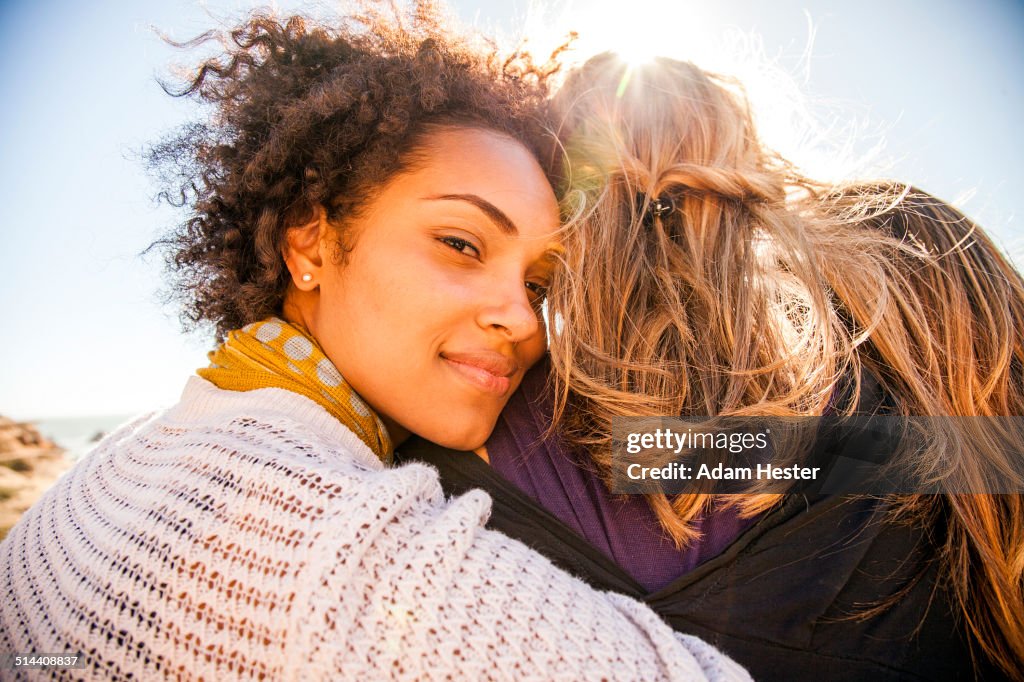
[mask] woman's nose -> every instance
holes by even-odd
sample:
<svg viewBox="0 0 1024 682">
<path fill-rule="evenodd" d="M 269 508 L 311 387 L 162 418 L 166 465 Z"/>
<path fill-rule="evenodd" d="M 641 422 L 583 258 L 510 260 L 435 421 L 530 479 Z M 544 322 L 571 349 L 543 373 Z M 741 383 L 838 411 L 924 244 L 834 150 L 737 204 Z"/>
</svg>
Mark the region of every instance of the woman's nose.
<svg viewBox="0 0 1024 682">
<path fill-rule="evenodd" d="M 484 296 L 478 316 L 478 322 L 484 328 L 497 330 L 513 343 L 525 341 L 541 331 L 537 310 L 529 299 L 526 288 L 520 279 L 515 287 L 506 286 L 502 288 L 502 293 L 495 292 L 491 297 Z"/>
</svg>

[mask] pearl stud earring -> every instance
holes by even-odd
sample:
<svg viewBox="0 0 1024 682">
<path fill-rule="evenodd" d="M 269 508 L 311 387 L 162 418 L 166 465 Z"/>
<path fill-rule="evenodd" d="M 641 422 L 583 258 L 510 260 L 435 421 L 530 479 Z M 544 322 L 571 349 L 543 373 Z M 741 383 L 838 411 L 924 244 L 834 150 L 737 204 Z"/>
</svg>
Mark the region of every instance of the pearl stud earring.
<svg viewBox="0 0 1024 682">
<path fill-rule="evenodd" d="M 304 273 L 301 277 L 302 282 L 307 282 L 307 283 L 312 281 L 313 277 L 311 273 Z"/>
</svg>

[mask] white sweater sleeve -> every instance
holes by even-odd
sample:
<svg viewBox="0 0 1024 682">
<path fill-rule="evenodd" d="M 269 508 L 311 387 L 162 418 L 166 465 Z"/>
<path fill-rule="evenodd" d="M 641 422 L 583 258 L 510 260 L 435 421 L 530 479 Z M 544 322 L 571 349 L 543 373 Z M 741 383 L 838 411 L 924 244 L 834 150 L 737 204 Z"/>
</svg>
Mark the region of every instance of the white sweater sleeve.
<svg viewBox="0 0 1024 682">
<path fill-rule="evenodd" d="M 346 680 L 415 679 L 553 679 L 748 680 L 740 668 L 700 640 L 675 635 L 652 611 L 625 597 L 596 592 L 516 541 L 482 527 L 491 501 L 481 491 L 445 501 L 435 471 L 421 464 L 385 469 L 355 436 L 313 402 L 277 389 L 238 393 L 222 391 L 197 379 L 189 384 L 178 408 L 114 432 L 49 490 L 0 543 L 0 652 L 81 652 L 84 667 L 70 672 L 75 679 Z"/>
<path fill-rule="evenodd" d="M 478 490 L 447 503 L 424 487 L 424 493 L 396 492 L 387 484 L 341 505 L 349 529 L 354 509 L 359 516 L 371 508 L 375 511 L 353 536 L 341 539 L 336 558 L 315 588 L 311 602 L 310 629 L 301 635 L 304 659 L 325 675 L 356 679 L 715 680 L 748 680 L 745 670 L 696 637 L 678 636 L 646 607 L 624 596 L 596 591 L 515 540 L 482 527 L 490 510 L 490 497 Z M 402 476 L 381 476 L 408 486 L 411 467 L 402 467 Z M 418 478 L 437 476 L 427 468 L 412 464 L 423 472 Z"/>
</svg>

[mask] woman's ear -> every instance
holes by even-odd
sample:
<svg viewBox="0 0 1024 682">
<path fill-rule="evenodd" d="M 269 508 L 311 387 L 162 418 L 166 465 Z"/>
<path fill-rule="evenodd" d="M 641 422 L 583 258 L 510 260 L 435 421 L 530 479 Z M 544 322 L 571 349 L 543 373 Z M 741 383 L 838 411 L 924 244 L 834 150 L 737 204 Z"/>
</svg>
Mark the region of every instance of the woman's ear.
<svg viewBox="0 0 1024 682">
<path fill-rule="evenodd" d="M 329 228 L 326 209 L 318 203 L 313 209 L 313 218 L 304 224 L 286 228 L 283 256 L 294 286 L 302 291 L 311 291 L 317 288 L 325 260 L 322 251 L 322 244 Z"/>
</svg>

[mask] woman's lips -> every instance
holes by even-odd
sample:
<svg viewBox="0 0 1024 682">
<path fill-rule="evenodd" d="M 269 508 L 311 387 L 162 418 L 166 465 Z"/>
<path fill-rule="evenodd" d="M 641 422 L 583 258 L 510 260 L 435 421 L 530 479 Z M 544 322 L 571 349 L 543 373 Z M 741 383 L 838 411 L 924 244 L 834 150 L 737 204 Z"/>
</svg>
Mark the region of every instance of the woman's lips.
<svg viewBox="0 0 1024 682">
<path fill-rule="evenodd" d="M 504 355 L 494 351 L 474 351 L 470 352 L 441 352 L 441 358 L 463 378 L 481 391 L 500 395 L 507 393 L 511 385 L 511 378 L 519 369 L 518 363 Z"/>
</svg>

